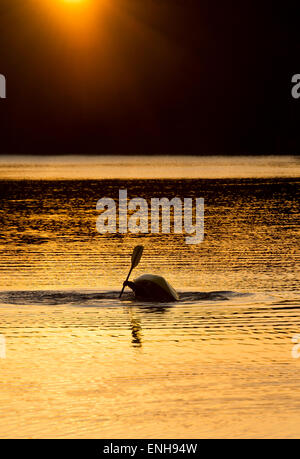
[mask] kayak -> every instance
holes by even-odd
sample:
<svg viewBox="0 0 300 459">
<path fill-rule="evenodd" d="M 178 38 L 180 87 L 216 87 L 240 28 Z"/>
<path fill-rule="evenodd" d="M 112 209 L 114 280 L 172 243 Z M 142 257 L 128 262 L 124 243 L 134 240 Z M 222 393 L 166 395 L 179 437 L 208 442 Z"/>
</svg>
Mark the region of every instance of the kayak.
<svg viewBox="0 0 300 459">
<path fill-rule="evenodd" d="M 170 302 L 179 300 L 179 297 L 175 289 L 161 276 L 150 274 L 144 274 L 134 280 L 134 284 L 135 288 L 133 288 L 136 298 L 139 299 L 151 301 L 151 300 L 156 301 Z"/>
</svg>

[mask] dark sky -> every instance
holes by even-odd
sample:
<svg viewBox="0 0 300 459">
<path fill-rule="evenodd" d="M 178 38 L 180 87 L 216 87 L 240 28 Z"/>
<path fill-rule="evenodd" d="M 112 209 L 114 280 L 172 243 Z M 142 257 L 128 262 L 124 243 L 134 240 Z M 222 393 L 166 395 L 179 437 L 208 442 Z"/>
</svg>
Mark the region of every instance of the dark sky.
<svg viewBox="0 0 300 459">
<path fill-rule="evenodd" d="M 7 100 L 0 100 L 0 153 L 29 154 L 114 154 L 260 154 L 299 153 L 300 101 L 291 97 L 292 75 L 300 72 L 300 38 L 296 3 L 286 2 L 280 7 L 275 6 L 273 1 L 252 1 L 134 0 L 110 0 L 113 7 L 102 9 L 101 0 L 88 0 L 98 5 L 94 10 L 89 40 L 80 44 L 75 25 L 71 34 L 65 5 L 66 20 L 64 25 L 60 0 L 51 0 L 53 4 L 57 3 L 57 16 L 42 6 L 50 0 L 0 0 L 0 73 L 7 77 Z M 84 16 L 81 28 L 87 27 Z"/>
</svg>

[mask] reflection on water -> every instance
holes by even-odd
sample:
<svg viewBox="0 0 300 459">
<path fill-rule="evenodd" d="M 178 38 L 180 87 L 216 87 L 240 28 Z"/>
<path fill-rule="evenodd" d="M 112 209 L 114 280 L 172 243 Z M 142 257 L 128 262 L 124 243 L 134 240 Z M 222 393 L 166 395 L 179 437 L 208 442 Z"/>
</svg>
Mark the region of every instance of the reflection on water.
<svg viewBox="0 0 300 459">
<path fill-rule="evenodd" d="M 39 180 L 1 181 L 0 232 L 1 259 L 0 264 L 0 334 L 6 338 L 6 359 L 1 359 L 0 404 L 1 408 L 0 437 L 161 438 L 244 437 L 299 437 L 300 384 L 300 360 L 292 357 L 292 337 L 300 333 L 299 270 L 299 183 L 296 178 L 232 179 L 208 180 L 69 180 L 43 181 Z M 205 197 L 205 241 L 197 246 L 186 246 L 183 235 L 99 235 L 96 230 L 96 201 L 105 195 L 117 200 L 119 188 L 126 188 L 131 197 Z M 128 290 L 120 302 L 118 295 L 129 268 L 131 250 L 137 243 L 145 245 L 144 256 L 134 275 L 150 272 L 165 276 L 180 293 L 180 301 L 172 304 L 136 303 Z"/>
<path fill-rule="evenodd" d="M 131 308 L 129 309 L 130 315 L 131 330 L 132 336 L 132 344 L 137 347 L 142 347 L 142 329 L 141 322 L 136 318 L 134 316 L 132 312 L 132 310 Z"/>
<path fill-rule="evenodd" d="M 202 179 L 231 178 L 243 178 L 300 177 L 300 162 L 298 156 L 237 156 L 233 157 L 215 156 L 182 156 L 101 156 L 54 156 L 50 157 L 44 156 L 10 156 L 0 156 L 0 176 L 4 179 L 56 179 L 69 179 L 73 180 L 86 179 L 159 179 L 174 178 L 178 179 L 187 178 Z"/>
<path fill-rule="evenodd" d="M 235 298 L 224 301 L 182 302 L 161 310 L 150 305 L 134 305 L 126 300 L 123 306 L 38 305 L 32 306 L 2 305 L 0 309 L 1 333 L 6 336 L 7 358 L 1 360 L 0 402 L 1 406 L 0 437 L 30 437 L 155 438 L 248 437 L 299 437 L 299 407 L 300 360 L 292 359 L 292 336 L 300 332 L 300 303 L 285 296 L 269 294 Z"/>
<path fill-rule="evenodd" d="M 145 246 L 143 258 L 135 272 L 136 276 L 146 272 L 165 276 L 178 289 L 194 289 L 198 291 L 229 290 L 246 292 L 261 291 L 268 289 L 297 289 L 295 273 L 297 269 L 299 202 L 299 182 L 295 179 L 256 179 L 242 180 L 225 179 L 221 180 L 151 180 L 57 181 L 0 181 L 0 238 L 1 257 L 0 264 L 0 290 L 77 289 L 81 288 L 118 289 L 126 276 L 132 248 L 139 243 Z M 205 238 L 203 243 L 196 245 L 185 245 L 184 235 L 148 234 L 144 235 L 118 234 L 100 235 L 96 230 L 96 220 L 99 213 L 95 210 L 98 199 L 105 196 L 118 200 L 119 189 L 127 188 L 129 198 L 136 197 L 205 197 Z"/>
</svg>

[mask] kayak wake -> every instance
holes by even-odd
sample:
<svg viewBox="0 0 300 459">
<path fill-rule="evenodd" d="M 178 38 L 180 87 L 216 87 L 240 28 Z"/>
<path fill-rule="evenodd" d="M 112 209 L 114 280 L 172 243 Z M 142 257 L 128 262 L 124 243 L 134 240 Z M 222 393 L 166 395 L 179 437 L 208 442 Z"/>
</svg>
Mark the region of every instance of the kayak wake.
<svg viewBox="0 0 300 459">
<path fill-rule="evenodd" d="M 119 291 L 105 291 L 101 292 L 81 291 L 4 291 L 0 293 L 0 304 L 23 305 L 37 305 L 54 306 L 58 305 L 89 306 L 123 306 L 129 303 L 141 305 L 149 303 L 145 301 L 137 301 L 131 292 L 125 292 L 121 301 L 119 298 Z M 194 292 L 179 292 L 179 303 L 192 303 L 200 301 L 224 301 L 244 296 L 248 296 L 250 294 L 230 291 Z M 156 305 L 160 304 L 159 300 Z"/>
</svg>

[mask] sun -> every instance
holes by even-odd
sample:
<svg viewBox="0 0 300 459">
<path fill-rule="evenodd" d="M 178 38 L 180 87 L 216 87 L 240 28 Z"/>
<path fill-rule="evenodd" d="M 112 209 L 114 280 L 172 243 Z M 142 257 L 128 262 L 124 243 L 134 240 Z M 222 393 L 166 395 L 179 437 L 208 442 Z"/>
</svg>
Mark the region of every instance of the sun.
<svg viewBox="0 0 300 459">
<path fill-rule="evenodd" d="M 81 6 L 79 5 L 86 6 L 89 2 L 91 0 L 60 0 L 63 4 L 71 6 Z"/>
<path fill-rule="evenodd" d="M 101 37 L 105 26 L 105 18 L 107 13 L 111 7 L 111 0 L 38 0 L 45 13 L 45 19 L 51 26 L 55 26 L 57 34 L 70 49 L 86 51 L 94 45 L 96 38 L 101 33 Z"/>
<path fill-rule="evenodd" d="M 59 0 L 60 3 L 62 7 L 66 8 L 77 7 L 80 9 L 85 8 L 83 9 L 91 7 L 91 5 L 97 3 L 97 1 L 95 2 L 90 1 L 92 0 Z"/>
</svg>

